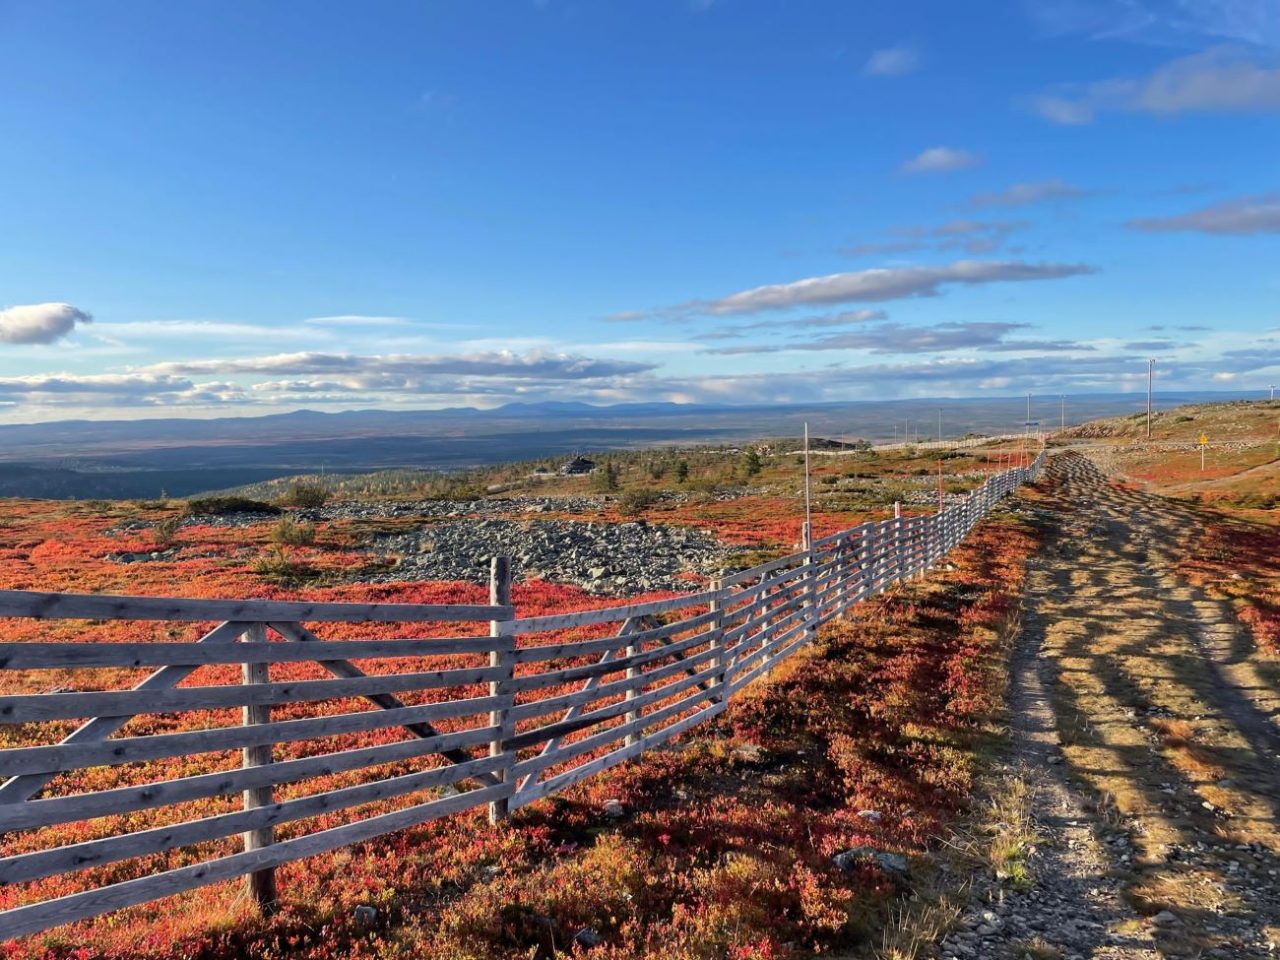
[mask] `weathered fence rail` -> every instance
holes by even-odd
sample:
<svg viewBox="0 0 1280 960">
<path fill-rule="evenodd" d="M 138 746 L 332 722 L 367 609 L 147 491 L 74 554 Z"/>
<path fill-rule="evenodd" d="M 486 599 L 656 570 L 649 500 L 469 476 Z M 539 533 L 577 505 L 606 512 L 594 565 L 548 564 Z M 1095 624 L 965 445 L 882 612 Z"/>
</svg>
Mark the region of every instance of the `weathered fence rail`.
<svg viewBox="0 0 1280 960">
<path fill-rule="evenodd" d="M 1044 454 L 1028 466 L 994 475 L 961 502 L 937 514 L 867 523 L 808 543 L 803 551 L 723 578 L 704 591 L 676 598 L 546 616 L 516 618 L 506 560 L 495 559 L 488 605 L 325 604 L 66 595 L 0 591 L 0 617 L 84 621 L 155 621 L 204 625 L 197 642 L 108 642 L 92 639 L 94 622 L 74 641 L 0 643 L 0 667 L 38 687 L 41 671 L 90 671 L 87 688 L 0 696 L 0 723 L 9 733 L 0 752 L 0 896 L 0 940 L 241 876 L 261 908 L 273 909 L 276 866 L 479 806 L 495 819 L 651 749 L 724 710 L 733 694 L 812 639 L 819 626 L 865 598 L 929 569 L 1005 496 L 1038 473 Z M 459 636 L 325 640 L 326 626 L 367 623 L 407 632 L 477 625 Z M 81 892 L 50 897 L 40 882 L 87 870 Z M 108 676 L 156 667 L 129 689 L 90 689 Z M 80 842 L 61 843 L 55 827 L 79 823 Z M 188 773 L 196 755 L 214 772 Z"/>
<path fill-rule="evenodd" d="M 1026 434 L 1010 434 L 992 435 L 939 440 L 900 441 L 872 445 L 874 450 L 881 451 L 899 450 L 910 448 L 921 450 L 969 449 L 1002 442 L 1027 440 Z"/>
</svg>

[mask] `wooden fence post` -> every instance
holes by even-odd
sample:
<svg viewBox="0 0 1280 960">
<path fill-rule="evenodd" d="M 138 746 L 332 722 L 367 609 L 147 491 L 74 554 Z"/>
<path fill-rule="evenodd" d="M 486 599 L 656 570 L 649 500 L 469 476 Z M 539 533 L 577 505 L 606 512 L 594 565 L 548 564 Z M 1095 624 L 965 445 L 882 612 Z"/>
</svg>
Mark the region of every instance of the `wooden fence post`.
<svg viewBox="0 0 1280 960">
<path fill-rule="evenodd" d="M 721 593 L 724 589 L 722 579 L 716 578 L 710 581 L 710 589 L 716 592 L 717 596 L 709 602 L 709 612 L 717 615 L 711 622 L 710 626 L 713 631 L 713 644 L 716 651 L 714 662 L 716 669 L 712 698 L 712 703 L 721 704 L 726 702 L 727 676 L 727 652 L 724 641 L 723 616 L 723 599 Z"/>
<path fill-rule="evenodd" d="M 250 872 L 246 878 L 246 892 L 265 916 L 277 910 L 278 902 L 274 867 Z M 269 744 L 242 747 L 242 766 L 247 768 L 273 763 L 273 747 Z M 270 846 L 274 841 L 274 829 L 268 825 L 243 832 L 243 847 L 246 852 Z M 243 794 L 243 809 L 249 810 L 273 804 L 273 787 L 268 785 L 244 789 Z M 269 683 L 269 664 L 265 662 L 247 662 L 242 665 L 242 682 L 246 685 Z M 269 723 L 271 710 L 269 705 L 247 704 L 242 709 L 242 719 L 245 726 Z M 265 623 L 254 623 L 249 626 L 244 635 L 251 643 L 263 643 L 267 640 Z"/>
<path fill-rule="evenodd" d="M 514 724 L 511 718 L 514 696 L 511 686 L 514 670 L 514 638 L 508 621 L 490 621 L 490 635 L 494 642 L 490 652 L 490 667 L 504 668 L 501 676 L 490 681 L 490 696 L 502 698 L 490 715 L 490 725 L 498 729 L 490 745 L 490 757 L 505 757 L 502 769 L 496 773 L 510 788 L 514 789 L 514 773 L 515 751 L 506 750 L 506 742 L 514 733 Z M 490 605 L 511 605 L 511 579 L 510 558 L 496 555 L 491 561 L 490 590 Z M 489 803 L 489 822 L 494 825 L 510 816 L 510 796 L 503 796 Z"/>
<path fill-rule="evenodd" d="M 900 501 L 894 501 L 894 535 L 893 542 L 894 558 L 892 566 L 893 570 L 892 579 L 900 581 L 906 578 L 904 564 L 902 510 Z"/>
<path fill-rule="evenodd" d="M 643 740 L 642 731 L 634 730 L 624 737 L 624 746 L 629 747 Z M 642 668 L 629 665 L 626 669 L 625 676 L 628 681 L 637 681 L 642 675 Z M 641 652 L 641 648 L 633 642 L 629 642 L 625 649 L 625 657 L 629 659 Z M 627 712 L 623 720 L 627 725 L 639 721 L 641 715 L 639 711 L 632 710 Z M 630 684 L 624 694 L 624 698 L 627 702 L 635 699 L 640 695 L 635 685 Z"/>
<path fill-rule="evenodd" d="M 817 601 L 818 572 L 815 566 L 812 545 L 813 540 L 811 523 L 807 520 L 802 527 L 802 544 L 805 555 L 804 564 L 809 568 L 806 575 L 805 598 L 803 603 L 805 626 L 803 633 L 806 643 L 813 640 L 817 631 L 815 620 L 818 614 Z"/>
</svg>

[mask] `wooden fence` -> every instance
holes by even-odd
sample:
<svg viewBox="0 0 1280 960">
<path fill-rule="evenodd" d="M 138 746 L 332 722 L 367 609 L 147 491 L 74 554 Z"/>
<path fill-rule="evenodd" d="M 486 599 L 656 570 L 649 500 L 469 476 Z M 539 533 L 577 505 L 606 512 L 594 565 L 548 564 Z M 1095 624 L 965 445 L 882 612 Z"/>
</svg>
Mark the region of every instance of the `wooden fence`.
<svg viewBox="0 0 1280 960">
<path fill-rule="evenodd" d="M 0 696 L 0 724 L 13 726 L 0 757 L 0 830 L 7 855 L 0 857 L 0 890 L 20 891 L 0 914 L 0 941 L 243 875 L 256 903 L 270 911 L 276 900 L 274 867 L 482 805 L 492 820 L 651 749 L 724 710 L 732 695 L 813 638 L 819 626 L 891 584 L 926 572 L 1006 495 L 1038 472 L 1044 453 L 1028 466 L 993 475 L 963 501 L 938 514 L 868 523 L 813 541 L 801 552 L 722 578 L 705 591 L 677 598 L 546 616 L 516 618 L 506 560 L 494 559 L 488 605 L 324 604 L 96 596 L 0 591 L 0 617 L 79 621 L 151 621 L 199 627 L 199 641 L 110 642 L 78 636 L 73 642 L 0 642 L 0 667 L 39 687 L 40 671 L 86 671 L 89 687 L 123 671 L 157 668 L 129 689 L 82 689 Z M 408 633 L 477 624 L 463 636 L 324 640 L 326 629 L 360 623 Z M 51 897 L 39 882 L 85 871 L 80 892 Z M 80 842 L 58 843 L 58 827 L 76 823 Z M 183 686 L 198 671 L 211 682 Z"/>
<path fill-rule="evenodd" d="M 920 451 L 966 449 L 985 446 L 1001 442 L 1024 441 L 1028 439 L 1027 434 L 1004 434 L 939 440 L 899 441 L 873 445 L 875 451 L 885 451 L 902 450 L 910 448 Z M 1030 438 L 1038 443 L 1039 433 Z"/>
</svg>

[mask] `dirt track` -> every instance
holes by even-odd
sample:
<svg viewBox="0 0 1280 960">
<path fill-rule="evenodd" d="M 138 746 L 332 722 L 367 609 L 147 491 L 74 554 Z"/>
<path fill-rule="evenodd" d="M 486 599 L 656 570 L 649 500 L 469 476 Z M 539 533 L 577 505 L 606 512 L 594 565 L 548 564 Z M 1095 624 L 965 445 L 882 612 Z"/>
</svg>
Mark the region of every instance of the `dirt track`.
<svg viewBox="0 0 1280 960">
<path fill-rule="evenodd" d="M 1033 880 L 1025 893 L 1000 885 L 984 892 L 990 902 L 971 904 L 965 928 L 943 941 L 939 954 L 946 957 L 1129 958 L 1280 956 L 1280 705 L 1273 664 L 1262 661 L 1228 607 L 1178 578 L 1173 568 L 1196 540 L 1198 519 L 1187 505 L 1116 487 L 1079 453 L 1054 458 L 1044 481 L 1055 532 L 1031 571 L 1023 635 L 1015 658 L 1011 696 L 1014 744 L 1008 767 L 1027 785 L 1029 814 L 1038 840 L 1026 862 Z"/>
</svg>

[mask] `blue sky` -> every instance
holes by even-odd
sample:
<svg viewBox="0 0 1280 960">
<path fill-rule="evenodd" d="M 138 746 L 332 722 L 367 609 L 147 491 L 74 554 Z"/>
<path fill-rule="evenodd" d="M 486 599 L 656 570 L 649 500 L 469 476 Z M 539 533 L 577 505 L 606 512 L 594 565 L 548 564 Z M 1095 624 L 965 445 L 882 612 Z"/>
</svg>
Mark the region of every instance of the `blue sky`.
<svg viewBox="0 0 1280 960">
<path fill-rule="evenodd" d="M 1255 389 L 1280 377 L 1280 10 L 1274 0 L 1031 0 L 1003 3 L 728 0 L 528 0 L 480 3 L 164 2 L 50 3 L 0 1 L 3 255 L 0 259 L 0 420 L 246 414 L 307 408 L 490 406 L 514 400 L 794 401 L 1139 389 L 1151 355 L 1167 387 Z"/>
</svg>

